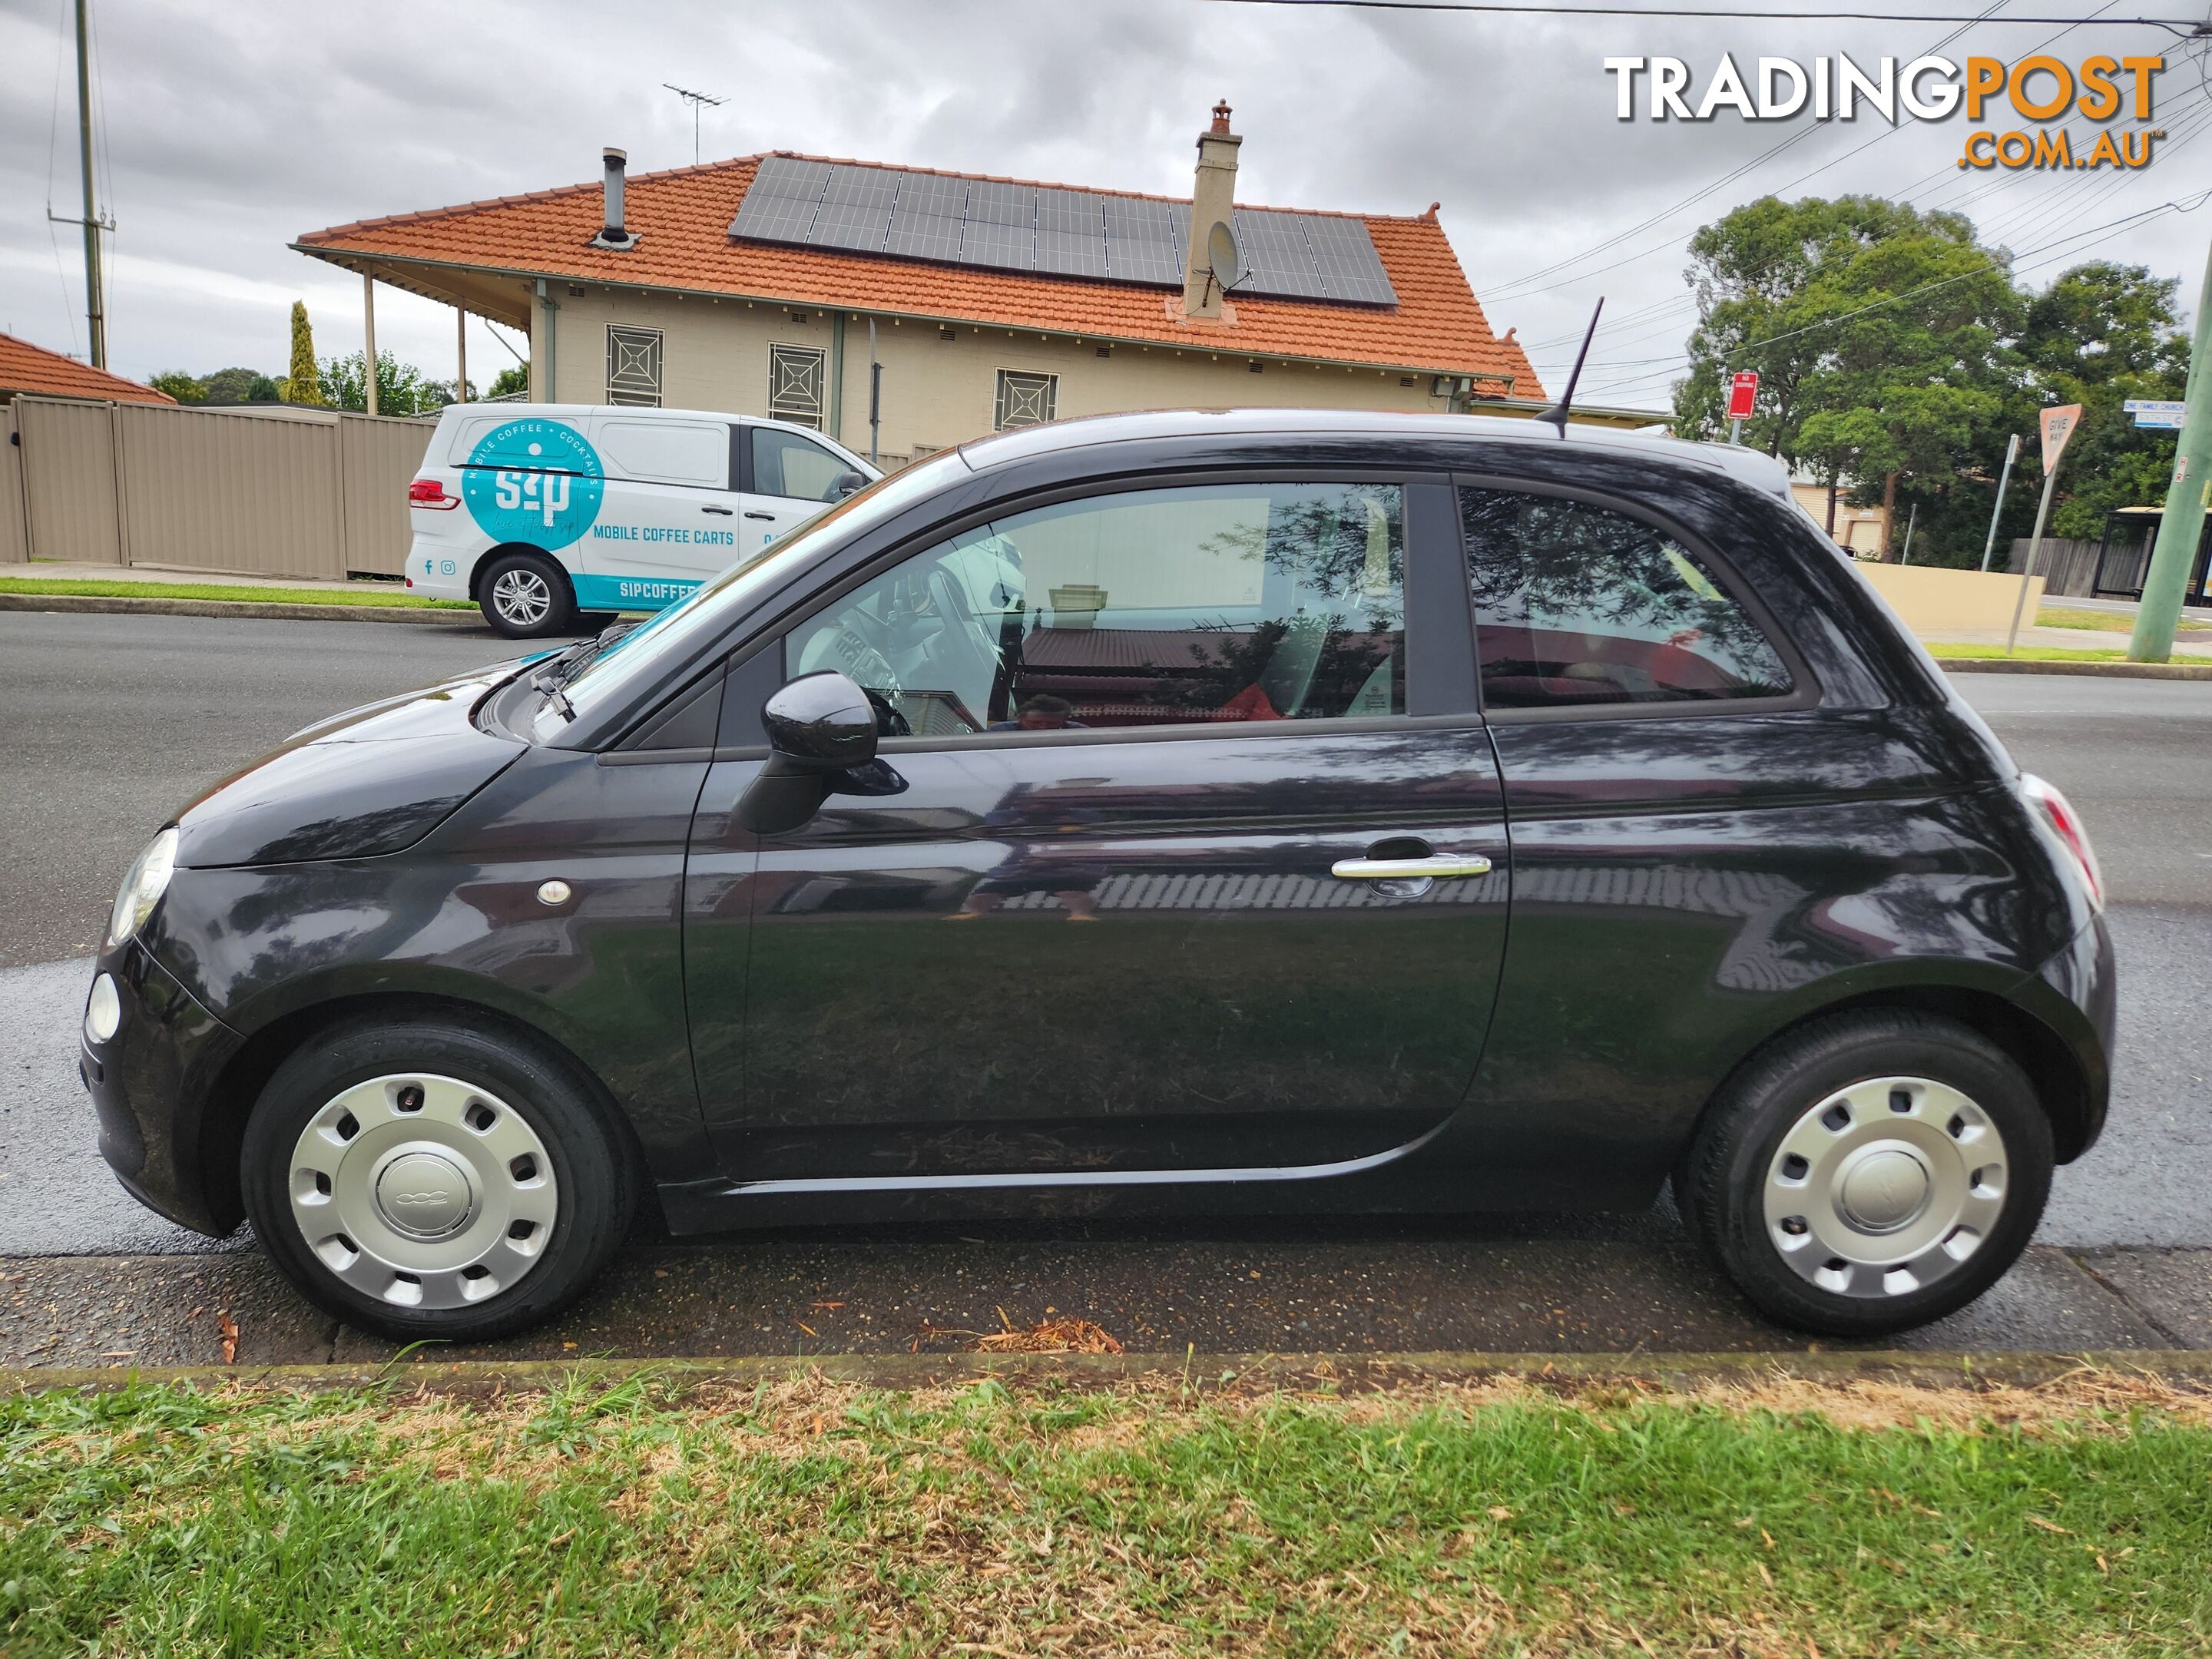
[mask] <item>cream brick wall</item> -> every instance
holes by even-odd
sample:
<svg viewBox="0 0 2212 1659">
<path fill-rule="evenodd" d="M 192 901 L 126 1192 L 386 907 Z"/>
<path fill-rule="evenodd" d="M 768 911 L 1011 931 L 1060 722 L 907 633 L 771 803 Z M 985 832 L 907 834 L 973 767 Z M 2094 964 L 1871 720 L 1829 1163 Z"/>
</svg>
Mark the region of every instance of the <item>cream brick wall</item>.
<svg viewBox="0 0 2212 1659">
<path fill-rule="evenodd" d="M 960 324 L 947 341 L 936 324 L 879 318 L 878 356 L 884 366 L 880 452 L 899 460 L 988 434 L 994 419 L 997 373 L 1002 368 L 1058 375 L 1057 412 L 1061 417 L 1160 408 L 1261 406 L 1444 411 L 1448 400 L 1430 394 L 1431 376 L 1266 362 L 1255 374 L 1245 354 L 1214 339 L 1186 347 L 1115 344 L 1101 358 L 1098 342 Z M 546 385 L 546 311 L 532 311 L 533 397 L 541 401 L 601 402 L 605 398 L 609 324 L 658 328 L 663 332 L 663 401 L 666 406 L 767 415 L 770 344 L 811 346 L 836 359 L 834 313 L 778 305 L 593 289 L 579 295 L 556 285 L 553 361 L 557 385 Z M 867 319 L 849 313 L 844 327 L 842 397 L 831 434 L 864 454 L 869 447 Z"/>
</svg>

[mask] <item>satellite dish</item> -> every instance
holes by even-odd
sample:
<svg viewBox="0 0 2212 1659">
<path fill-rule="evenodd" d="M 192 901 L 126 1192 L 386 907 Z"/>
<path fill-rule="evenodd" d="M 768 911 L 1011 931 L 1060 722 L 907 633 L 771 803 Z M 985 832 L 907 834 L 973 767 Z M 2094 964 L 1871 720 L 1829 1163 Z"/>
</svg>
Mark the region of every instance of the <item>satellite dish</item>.
<svg viewBox="0 0 2212 1659">
<path fill-rule="evenodd" d="M 1229 224 L 1216 221 L 1208 234 L 1209 269 L 1218 289 L 1225 294 L 1243 282 L 1248 274 L 1237 239 Z"/>
</svg>

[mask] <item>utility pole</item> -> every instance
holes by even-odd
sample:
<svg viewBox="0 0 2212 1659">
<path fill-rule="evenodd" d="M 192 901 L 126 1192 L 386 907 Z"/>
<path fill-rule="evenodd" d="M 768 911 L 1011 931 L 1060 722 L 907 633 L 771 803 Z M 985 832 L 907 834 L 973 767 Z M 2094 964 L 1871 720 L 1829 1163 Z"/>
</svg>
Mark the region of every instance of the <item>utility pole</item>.
<svg viewBox="0 0 2212 1659">
<path fill-rule="evenodd" d="M 81 217 L 55 215 L 49 200 L 47 217 L 55 223 L 76 223 L 82 228 L 87 298 L 88 360 L 94 368 L 106 368 L 104 294 L 99 235 L 102 229 L 113 229 L 113 223 L 99 216 L 96 203 L 89 62 L 88 0 L 75 0 L 82 211 Z"/>
<path fill-rule="evenodd" d="M 1989 571 L 1993 555 L 1995 539 L 2011 471 L 2020 450 L 2020 434 L 2014 434 L 2010 436 L 1993 507 L 1981 570 L 1985 573 Z"/>
<path fill-rule="evenodd" d="M 2208 254 L 2206 274 L 2197 305 L 2192 353 L 2185 396 L 2186 405 L 2167 497 L 2128 651 L 2130 661 L 2166 661 L 2171 655 L 2186 588 L 2209 504 L 2212 506 L 2212 254 Z"/>
<path fill-rule="evenodd" d="M 1909 565 L 1911 550 L 1914 532 L 1917 526 L 1917 501 L 1912 504 L 1909 516 L 1908 528 L 1899 562 L 1901 566 Z"/>
</svg>

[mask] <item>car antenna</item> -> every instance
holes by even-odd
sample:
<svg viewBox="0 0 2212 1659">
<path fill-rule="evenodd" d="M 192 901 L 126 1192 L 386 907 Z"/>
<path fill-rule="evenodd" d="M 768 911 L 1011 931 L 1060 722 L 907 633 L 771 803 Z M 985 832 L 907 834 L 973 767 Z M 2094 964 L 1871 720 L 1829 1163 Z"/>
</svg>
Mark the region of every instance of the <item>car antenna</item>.
<svg viewBox="0 0 2212 1659">
<path fill-rule="evenodd" d="M 1574 393 L 1602 310 L 1605 297 L 1600 296 L 1594 309 L 1584 338 L 1562 395 L 1555 404 L 1534 417 L 1536 421 L 1553 424 L 1562 440 L 1568 422 Z"/>
</svg>

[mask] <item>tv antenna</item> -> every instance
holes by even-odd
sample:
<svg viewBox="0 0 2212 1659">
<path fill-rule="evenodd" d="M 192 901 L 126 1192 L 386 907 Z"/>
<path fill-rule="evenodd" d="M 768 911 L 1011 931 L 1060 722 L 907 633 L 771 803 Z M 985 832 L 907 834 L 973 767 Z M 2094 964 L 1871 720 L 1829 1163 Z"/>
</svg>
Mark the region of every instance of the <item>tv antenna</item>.
<svg viewBox="0 0 2212 1659">
<path fill-rule="evenodd" d="M 1564 439 L 1574 395 L 1602 309 L 1604 297 L 1600 296 L 1594 309 L 1587 331 L 1565 389 L 1557 403 L 1534 417 L 1535 421 L 1553 424 L 1560 438 Z"/>
<path fill-rule="evenodd" d="M 695 166 L 698 164 L 700 157 L 699 115 L 702 106 L 718 106 L 727 102 L 728 99 L 678 87 L 672 83 L 663 83 L 665 88 L 675 93 L 691 106 L 694 117 Z"/>
</svg>

